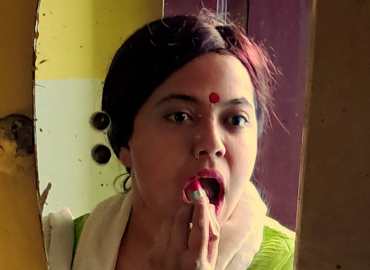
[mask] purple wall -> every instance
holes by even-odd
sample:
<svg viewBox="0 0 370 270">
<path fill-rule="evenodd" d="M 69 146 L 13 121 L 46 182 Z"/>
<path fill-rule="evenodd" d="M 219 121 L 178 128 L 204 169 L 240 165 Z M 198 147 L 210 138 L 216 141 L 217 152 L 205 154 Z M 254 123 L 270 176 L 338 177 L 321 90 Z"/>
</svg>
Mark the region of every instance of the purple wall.
<svg viewBox="0 0 370 270">
<path fill-rule="evenodd" d="M 300 162 L 300 158 L 303 122 L 306 79 L 306 65 L 308 57 L 309 29 L 312 0 L 285 0 L 281 1 L 269 0 L 250 0 L 249 13 L 249 28 L 248 35 L 258 41 L 263 41 L 266 48 L 273 47 L 273 52 L 276 56 L 274 62 L 281 69 L 283 76 L 275 94 L 275 112 L 280 121 L 288 131 L 283 129 L 276 119 L 272 115 L 272 127 L 262 139 L 261 152 L 255 174 L 255 182 L 261 189 L 271 209 L 269 214 L 291 229 L 295 229 Z"/>
<path fill-rule="evenodd" d="M 272 129 L 267 131 L 262 140 L 260 152 L 254 176 L 254 181 L 261 191 L 271 209 L 269 215 L 278 220 L 284 225 L 294 230 L 296 215 L 302 130 L 303 124 L 306 77 L 306 66 L 308 55 L 309 26 L 312 0 L 284 0 L 280 1 L 272 0 L 228 0 L 228 9 L 232 18 L 237 20 L 238 24 L 248 28 L 248 35 L 259 42 L 263 42 L 265 46 L 275 57 L 274 62 L 281 70 L 283 74 L 274 96 L 275 100 L 275 112 L 280 121 L 284 125 L 285 129 L 280 125 L 274 116 L 272 116 Z M 202 6 L 201 1 L 206 8 L 216 9 L 217 0 L 191 0 L 186 1 L 176 0 L 165 0 L 165 16 L 180 14 L 196 14 Z"/>
</svg>

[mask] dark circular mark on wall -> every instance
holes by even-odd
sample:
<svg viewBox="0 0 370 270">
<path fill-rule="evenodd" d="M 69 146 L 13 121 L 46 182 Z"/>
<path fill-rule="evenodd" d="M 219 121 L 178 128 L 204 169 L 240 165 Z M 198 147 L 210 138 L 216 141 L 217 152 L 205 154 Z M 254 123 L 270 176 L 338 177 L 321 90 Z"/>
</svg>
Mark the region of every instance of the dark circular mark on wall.
<svg viewBox="0 0 370 270">
<path fill-rule="evenodd" d="M 26 116 L 25 115 L 13 114 L 0 119 L 0 129 L 3 133 L 3 138 L 6 140 L 13 141 L 17 143 L 16 155 L 26 155 L 33 154 L 35 149 L 34 148 L 34 124 L 33 120 Z"/>
<path fill-rule="evenodd" d="M 102 112 L 96 112 L 92 117 L 92 124 L 95 128 L 99 130 L 103 130 L 107 128 L 108 127 L 110 123 L 110 119 L 108 115 L 106 113 Z"/>
<path fill-rule="evenodd" d="M 341 269 L 342 268 L 341 265 L 336 265 L 336 269 Z"/>
<path fill-rule="evenodd" d="M 108 163 L 111 157 L 111 152 L 109 148 L 107 146 L 103 145 L 98 145 L 94 147 L 92 151 L 92 157 L 96 162 L 100 164 L 104 164 Z"/>
</svg>

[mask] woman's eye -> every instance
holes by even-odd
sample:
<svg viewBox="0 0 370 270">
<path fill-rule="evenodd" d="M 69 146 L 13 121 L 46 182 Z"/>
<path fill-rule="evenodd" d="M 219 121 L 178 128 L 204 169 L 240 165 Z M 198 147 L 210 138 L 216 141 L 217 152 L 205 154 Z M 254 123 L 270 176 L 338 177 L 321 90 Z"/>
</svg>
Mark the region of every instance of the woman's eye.
<svg viewBox="0 0 370 270">
<path fill-rule="evenodd" d="M 168 118 L 170 120 L 176 122 L 183 122 L 189 120 L 189 117 L 187 113 L 181 112 L 177 112 L 170 114 Z"/>
<path fill-rule="evenodd" d="M 244 126 L 248 124 L 248 120 L 243 116 L 237 115 L 236 116 L 232 116 L 232 117 L 228 119 L 228 122 L 233 125 L 238 126 Z"/>
</svg>

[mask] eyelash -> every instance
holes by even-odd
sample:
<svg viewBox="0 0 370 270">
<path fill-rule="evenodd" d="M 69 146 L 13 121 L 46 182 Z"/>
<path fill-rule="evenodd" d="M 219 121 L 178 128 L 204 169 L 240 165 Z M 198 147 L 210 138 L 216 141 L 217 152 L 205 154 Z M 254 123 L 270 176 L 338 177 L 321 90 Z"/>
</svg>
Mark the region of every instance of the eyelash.
<svg viewBox="0 0 370 270">
<path fill-rule="evenodd" d="M 244 127 L 249 124 L 248 118 L 244 116 L 240 115 L 233 115 L 233 116 L 226 118 L 226 123 L 231 125 L 233 126 Z M 238 117 L 239 121 L 241 119 L 245 122 L 241 125 L 237 124 L 234 124 L 232 121 L 236 118 L 234 117 Z"/>
<path fill-rule="evenodd" d="M 248 118 L 242 115 L 234 115 L 230 117 L 228 117 L 225 119 L 225 123 L 227 124 L 241 128 L 244 127 L 249 124 Z M 169 120 L 176 123 L 182 123 L 184 122 L 193 119 L 188 115 L 190 114 L 180 111 L 169 114 L 166 118 Z M 234 121 L 236 116 L 240 122 L 241 119 L 244 123 L 242 124 L 238 124 L 233 123 L 233 119 Z M 185 117 L 185 119 L 179 119 L 176 117 Z"/>
<path fill-rule="evenodd" d="M 166 116 L 167 119 L 176 123 L 181 123 L 187 120 L 191 120 L 191 118 L 187 113 L 180 111 L 172 113 Z M 187 117 L 187 119 L 178 121 L 177 119 L 176 121 L 176 116 L 179 116 L 180 114 Z"/>
</svg>

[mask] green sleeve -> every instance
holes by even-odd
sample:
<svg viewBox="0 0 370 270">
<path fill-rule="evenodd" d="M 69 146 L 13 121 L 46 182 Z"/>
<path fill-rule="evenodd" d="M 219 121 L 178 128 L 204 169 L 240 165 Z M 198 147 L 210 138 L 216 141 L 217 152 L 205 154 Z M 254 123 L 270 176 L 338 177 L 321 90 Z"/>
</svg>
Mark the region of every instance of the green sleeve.
<svg viewBox="0 0 370 270">
<path fill-rule="evenodd" d="M 82 231 L 82 230 L 89 215 L 90 214 L 86 214 L 84 215 L 79 217 L 75 219 L 74 220 L 74 232 L 75 242 L 73 250 L 73 256 L 72 258 L 76 257 L 75 256 L 78 244 Z"/>
<path fill-rule="evenodd" d="M 295 233 L 289 230 L 281 225 L 276 221 L 268 217 L 267 225 L 265 226 L 263 242 L 260 250 L 255 256 L 250 267 L 249 266 L 248 270 L 293 270 L 294 261 L 295 239 Z"/>
</svg>

